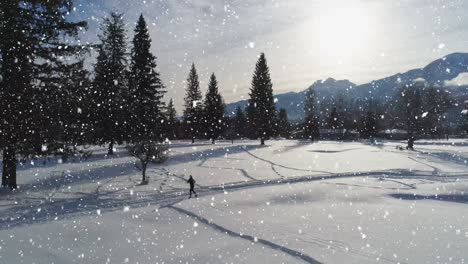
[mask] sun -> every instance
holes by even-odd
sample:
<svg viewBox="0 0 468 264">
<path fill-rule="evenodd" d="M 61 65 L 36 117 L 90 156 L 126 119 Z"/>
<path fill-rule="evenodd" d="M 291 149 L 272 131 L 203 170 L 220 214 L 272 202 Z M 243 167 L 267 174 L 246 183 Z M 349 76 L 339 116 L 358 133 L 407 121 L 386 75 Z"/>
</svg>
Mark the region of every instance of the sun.
<svg viewBox="0 0 468 264">
<path fill-rule="evenodd" d="M 366 50 L 371 43 L 370 32 L 373 25 L 369 15 L 364 7 L 339 4 L 331 4 L 320 10 L 319 14 L 314 23 L 317 34 L 316 39 L 322 53 L 327 53 L 324 55 L 330 55 L 343 57 L 352 55 Z"/>
</svg>

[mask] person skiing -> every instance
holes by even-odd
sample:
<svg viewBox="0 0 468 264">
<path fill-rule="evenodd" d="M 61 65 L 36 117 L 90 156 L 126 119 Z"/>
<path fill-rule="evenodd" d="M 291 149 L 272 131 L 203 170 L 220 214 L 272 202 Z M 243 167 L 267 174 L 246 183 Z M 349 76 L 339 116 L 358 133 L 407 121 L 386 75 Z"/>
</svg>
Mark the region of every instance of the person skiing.
<svg viewBox="0 0 468 264">
<path fill-rule="evenodd" d="M 194 191 L 195 183 L 196 182 L 193 178 L 191 174 L 189 178 L 187 181 L 188 184 L 189 182 L 190 186 L 190 193 L 189 198 L 193 197 L 192 196 L 192 193 L 194 193 L 196 198 L 197 197 L 198 197 L 197 193 Z"/>
</svg>

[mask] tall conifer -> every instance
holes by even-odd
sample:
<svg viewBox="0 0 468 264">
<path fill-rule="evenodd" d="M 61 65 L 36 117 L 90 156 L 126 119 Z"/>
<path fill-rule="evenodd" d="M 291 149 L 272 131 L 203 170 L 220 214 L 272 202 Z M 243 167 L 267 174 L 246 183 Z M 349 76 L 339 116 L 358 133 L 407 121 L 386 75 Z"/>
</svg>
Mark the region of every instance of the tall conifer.
<svg viewBox="0 0 468 264">
<path fill-rule="evenodd" d="M 249 103 L 247 111 L 250 125 L 253 133 L 256 138 L 260 138 L 261 145 L 265 145 L 265 140 L 271 137 L 274 133 L 275 115 L 275 104 L 273 96 L 273 85 L 270 76 L 268 65 L 264 53 L 261 53 L 256 66 L 251 85 Z"/>
</svg>

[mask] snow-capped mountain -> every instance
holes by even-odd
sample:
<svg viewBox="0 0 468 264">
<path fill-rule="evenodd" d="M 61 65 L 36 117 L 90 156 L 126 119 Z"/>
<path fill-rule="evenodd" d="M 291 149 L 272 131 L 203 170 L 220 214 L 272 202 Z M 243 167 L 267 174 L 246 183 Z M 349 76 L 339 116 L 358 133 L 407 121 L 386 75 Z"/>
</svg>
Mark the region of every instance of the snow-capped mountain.
<svg viewBox="0 0 468 264">
<path fill-rule="evenodd" d="M 317 81 L 305 90 L 300 92 L 292 92 L 275 95 L 277 103 L 277 109 L 284 108 L 286 109 L 291 120 L 303 119 L 303 104 L 305 93 L 308 89 L 314 89 L 319 98 L 334 96 L 342 94 L 349 98 L 376 98 L 380 99 L 384 98 L 391 99 L 400 88 L 405 84 L 411 83 L 418 79 L 424 79 L 429 85 L 444 85 L 446 82 L 454 79 L 461 74 L 468 72 L 468 53 L 454 53 L 432 62 L 425 67 L 408 71 L 404 73 L 400 73 L 364 84 L 358 86 L 347 80 L 336 80 L 332 78 Z M 237 106 L 246 107 L 247 101 L 243 100 L 226 105 L 226 111 L 230 116 L 234 112 Z M 459 88 L 453 90 L 455 97 L 460 92 L 466 92 L 466 88 Z"/>
<path fill-rule="evenodd" d="M 418 79 L 423 79 L 430 85 L 444 85 L 445 82 L 456 78 L 459 74 L 468 72 L 468 53 L 453 53 L 435 61 L 423 68 L 410 70 L 404 73 L 399 73 L 392 76 L 370 82 L 370 83 L 363 84 L 356 87 L 354 96 L 363 97 L 386 98 L 390 98 L 405 84 L 411 83 Z"/>
</svg>

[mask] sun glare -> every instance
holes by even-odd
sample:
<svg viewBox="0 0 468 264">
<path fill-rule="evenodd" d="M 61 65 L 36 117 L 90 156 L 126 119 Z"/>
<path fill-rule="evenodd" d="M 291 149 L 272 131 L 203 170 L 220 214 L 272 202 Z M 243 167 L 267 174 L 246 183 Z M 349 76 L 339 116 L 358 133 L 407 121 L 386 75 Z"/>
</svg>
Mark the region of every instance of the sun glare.
<svg viewBox="0 0 468 264">
<path fill-rule="evenodd" d="M 315 27 L 317 31 L 319 44 L 321 51 L 327 55 L 333 55 L 343 57 L 351 56 L 353 54 L 365 51 L 370 44 L 370 31 L 372 24 L 369 15 L 365 9 L 353 6 L 332 5 L 325 8 L 320 14 L 315 21 Z"/>
</svg>

